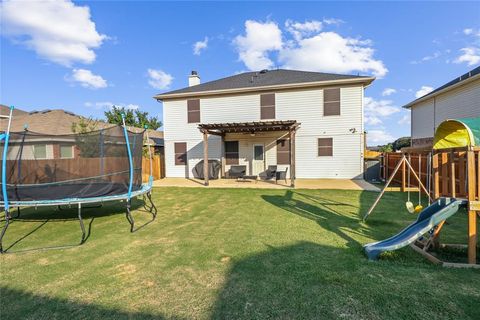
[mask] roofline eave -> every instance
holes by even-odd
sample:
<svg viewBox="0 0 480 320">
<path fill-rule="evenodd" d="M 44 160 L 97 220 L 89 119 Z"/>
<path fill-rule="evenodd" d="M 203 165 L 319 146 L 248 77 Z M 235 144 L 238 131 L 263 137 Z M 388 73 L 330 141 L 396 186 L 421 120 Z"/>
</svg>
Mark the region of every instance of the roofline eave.
<svg viewBox="0 0 480 320">
<path fill-rule="evenodd" d="M 433 98 L 439 95 L 454 89 L 458 87 L 469 83 L 480 78 L 480 73 L 479 73 L 460 82 L 456 83 L 436 92 L 431 94 L 427 94 L 419 98 L 418 98 L 403 106 L 401 107 L 405 109 L 410 109 L 415 105 L 421 102 L 423 102 L 431 98 Z"/>
<path fill-rule="evenodd" d="M 253 92 L 273 90 L 280 89 L 286 89 L 305 88 L 323 86 L 328 85 L 356 83 L 362 83 L 366 86 L 370 85 L 376 78 L 374 77 L 364 77 L 358 78 L 332 80 L 311 82 L 307 82 L 288 84 L 273 85 L 265 86 L 241 88 L 202 91 L 181 93 L 167 94 L 159 94 L 152 97 L 158 101 L 170 99 L 190 97 L 206 96 L 226 94 L 239 93 Z"/>
</svg>

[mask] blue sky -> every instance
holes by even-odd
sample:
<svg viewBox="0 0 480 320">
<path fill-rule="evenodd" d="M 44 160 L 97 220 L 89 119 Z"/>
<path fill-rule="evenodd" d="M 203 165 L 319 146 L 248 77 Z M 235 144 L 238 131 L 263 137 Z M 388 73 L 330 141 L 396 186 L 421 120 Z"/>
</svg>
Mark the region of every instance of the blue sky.
<svg viewBox="0 0 480 320">
<path fill-rule="evenodd" d="M 152 99 L 153 94 L 186 86 L 189 72 L 196 69 L 204 82 L 244 71 L 268 68 L 293 68 L 306 70 L 369 75 L 379 78 L 366 91 L 366 125 L 369 145 L 384 143 L 410 134 L 409 113 L 400 107 L 420 95 L 472 69 L 480 63 L 480 2 L 225 2 L 144 2 L 78 1 L 31 2 L 3 1 L 1 5 L 2 26 L 0 103 L 30 110 L 61 108 L 87 116 L 100 117 L 111 104 L 139 108 L 162 118 L 162 105 Z"/>
</svg>

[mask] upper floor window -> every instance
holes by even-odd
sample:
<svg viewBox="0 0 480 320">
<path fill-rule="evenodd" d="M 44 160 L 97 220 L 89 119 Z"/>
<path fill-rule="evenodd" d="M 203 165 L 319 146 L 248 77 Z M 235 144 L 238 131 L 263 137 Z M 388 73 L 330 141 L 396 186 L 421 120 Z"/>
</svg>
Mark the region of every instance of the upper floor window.
<svg viewBox="0 0 480 320">
<path fill-rule="evenodd" d="M 261 94 L 260 97 L 261 115 L 261 119 L 275 119 L 275 95 L 276 94 L 273 93 L 269 94 Z"/>
<path fill-rule="evenodd" d="M 324 116 L 327 116 L 340 115 L 340 88 L 329 88 L 324 90 L 323 94 L 324 98 Z"/>
<path fill-rule="evenodd" d="M 193 99 L 191 100 L 187 100 L 187 117 L 188 123 L 199 123 L 200 121 L 200 99 Z"/>
</svg>

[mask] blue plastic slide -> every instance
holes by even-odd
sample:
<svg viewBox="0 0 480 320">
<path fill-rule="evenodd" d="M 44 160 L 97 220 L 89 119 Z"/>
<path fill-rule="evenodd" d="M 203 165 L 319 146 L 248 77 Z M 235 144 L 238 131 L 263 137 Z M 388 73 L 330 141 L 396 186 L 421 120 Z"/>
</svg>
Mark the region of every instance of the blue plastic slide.
<svg viewBox="0 0 480 320">
<path fill-rule="evenodd" d="M 467 205 L 467 200 L 463 199 L 448 198 L 442 197 L 437 200 L 428 207 L 423 210 L 419 215 L 416 221 L 396 235 L 385 240 L 365 245 L 364 248 L 367 256 L 369 260 L 377 260 L 379 256 L 382 252 L 396 250 L 412 243 L 418 239 L 423 235 L 436 226 L 442 221 L 450 217 L 458 211 L 460 207 Z"/>
</svg>

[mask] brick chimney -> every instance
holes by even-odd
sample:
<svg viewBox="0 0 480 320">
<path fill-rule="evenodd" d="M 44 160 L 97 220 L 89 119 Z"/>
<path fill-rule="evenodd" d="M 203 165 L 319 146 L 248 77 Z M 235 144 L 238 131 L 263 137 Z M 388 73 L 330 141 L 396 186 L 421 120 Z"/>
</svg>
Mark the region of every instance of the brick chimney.
<svg viewBox="0 0 480 320">
<path fill-rule="evenodd" d="M 188 79 L 189 83 L 189 87 L 192 86 L 199 85 L 200 83 L 200 78 L 197 72 L 198 71 L 191 71 L 191 74 L 190 74 Z"/>
</svg>

